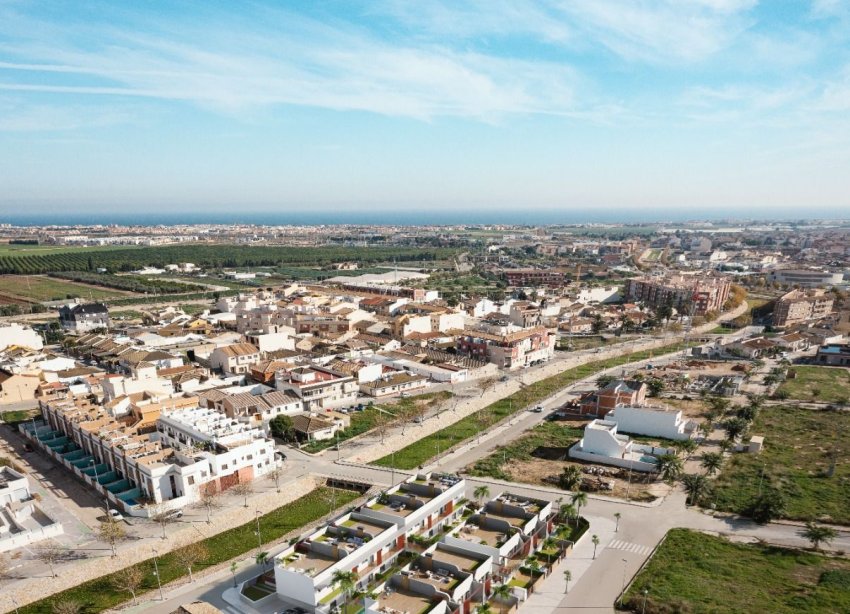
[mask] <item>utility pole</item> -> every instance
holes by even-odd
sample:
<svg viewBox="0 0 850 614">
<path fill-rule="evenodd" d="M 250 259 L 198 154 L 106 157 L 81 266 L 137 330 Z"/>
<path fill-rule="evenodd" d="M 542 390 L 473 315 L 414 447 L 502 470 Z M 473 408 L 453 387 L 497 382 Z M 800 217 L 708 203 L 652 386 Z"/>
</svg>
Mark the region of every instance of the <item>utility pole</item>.
<svg viewBox="0 0 850 614">
<path fill-rule="evenodd" d="M 262 543 L 260 527 L 260 516 L 261 514 L 259 510 L 255 510 L 256 528 L 256 533 L 258 540 L 258 551 L 262 550 Z"/>
<path fill-rule="evenodd" d="M 154 573 L 157 579 L 158 587 L 161 601 L 164 601 L 164 597 L 162 587 L 161 580 L 158 567 L 158 557 L 157 559 L 158 554 L 156 549 L 153 549 L 155 570 Z"/>
</svg>

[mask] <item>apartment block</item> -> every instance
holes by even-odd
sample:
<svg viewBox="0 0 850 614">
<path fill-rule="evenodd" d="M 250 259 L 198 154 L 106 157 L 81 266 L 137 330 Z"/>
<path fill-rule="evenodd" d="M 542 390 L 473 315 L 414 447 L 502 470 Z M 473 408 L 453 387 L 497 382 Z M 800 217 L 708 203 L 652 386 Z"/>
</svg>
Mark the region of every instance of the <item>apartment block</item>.
<svg viewBox="0 0 850 614">
<path fill-rule="evenodd" d="M 792 326 L 825 318 L 832 312 L 834 301 L 833 295 L 828 295 L 822 290 L 803 291 L 799 290 L 793 290 L 780 297 L 775 303 L 773 314 L 773 325 L 779 327 Z"/>
<path fill-rule="evenodd" d="M 625 298 L 632 301 L 638 301 L 655 308 L 661 307 L 668 304 L 687 315 L 702 316 L 711 311 L 720 311 L 728 298 L 731 285 L 730 280 L 720 276 L 698 275 L 674 275 L 661 278 L 647 277 L 627 280 L 624 287 Z"/>
</svg>

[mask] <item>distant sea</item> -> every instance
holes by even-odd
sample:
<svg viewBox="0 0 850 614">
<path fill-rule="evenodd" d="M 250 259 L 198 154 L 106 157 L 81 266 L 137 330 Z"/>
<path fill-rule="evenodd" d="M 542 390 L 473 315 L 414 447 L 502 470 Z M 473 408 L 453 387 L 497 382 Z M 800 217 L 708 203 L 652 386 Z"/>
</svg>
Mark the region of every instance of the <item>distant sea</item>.
<svg viewBox="0 0 850 614">
<path fill-rule="evenodd" d="M 78 225 L 101 224 L 134 225 L 211 224 L 300 225 L 335 225 L 352 224 L 375 225 L 455 225 L 460 224 L 479 225 L 490 224 L 535 225 L 601 223 L 644 224 L 697 221 L 750 222 L 773 221 L 804 221 L 798 216 L 805 210 L 807 220 L 838 219 L 841 210 L 800 209 L 767 211 L 763 209 L 733 208 L 703 210 L 687 207 L 678 209 L 628 208 L 560 209 L 480 209 L 464 207 L 449 210 L 406 207 L 390 210 L 340 208 L 336 210 L 325 209 L 234 211 L 201 211 L 159 212 L 122 211 L 25 213 L 0 214 L 0 223 L 10 223 L 16 225 Z"/>
</svg>

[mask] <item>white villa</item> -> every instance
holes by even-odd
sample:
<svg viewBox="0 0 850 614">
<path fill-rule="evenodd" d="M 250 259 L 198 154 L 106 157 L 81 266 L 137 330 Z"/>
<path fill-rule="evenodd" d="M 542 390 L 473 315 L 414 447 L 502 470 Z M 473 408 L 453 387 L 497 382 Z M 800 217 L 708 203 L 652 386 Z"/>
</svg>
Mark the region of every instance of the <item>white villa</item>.
<svg viewBox="0 0 850 614">
<path fill-rule="evenodd" d="M 611 465 L 646 472 L 656 471 L 657 457 L 664 454 L 673 453 L 672 449 L 656 447 L 634 443 L 628 436 L 618 434 L 618 424 L 612 421 L 595 419 L 586 425 L 583 438 L 568 450 L 569 457 L 594 463 Z"/>
<path fill-rule="evenodd" d="M 663 407 L 651 406 L 631 406 L 620 405 L 606 414 L 603 420 L 616 423 L 619 431 L 632 434 L 676 440 L 684 440 L 692 438 L 697 432 L 697 423 L 692 420 L 683 419 L 681 411 Z"/>
</svg>

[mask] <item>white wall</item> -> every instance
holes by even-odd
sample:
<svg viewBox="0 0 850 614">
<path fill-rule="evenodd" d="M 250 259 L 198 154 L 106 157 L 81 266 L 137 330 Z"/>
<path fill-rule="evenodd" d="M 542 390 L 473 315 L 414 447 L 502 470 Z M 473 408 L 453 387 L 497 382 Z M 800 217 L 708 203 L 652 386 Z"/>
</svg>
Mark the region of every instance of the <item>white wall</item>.
<svg viewBox="0 0 850 614">
<path fill-rule="evenodd" d="M 18 324 L 11 324 L 9 325 L 0 327 L 0 350 L 3 350 L 10 346 L 21 346 L 36 350 L 43 349 L 43 342 L 41 336 L 32 329 L 28 327 L 24 327 Z"/>
</svg>

